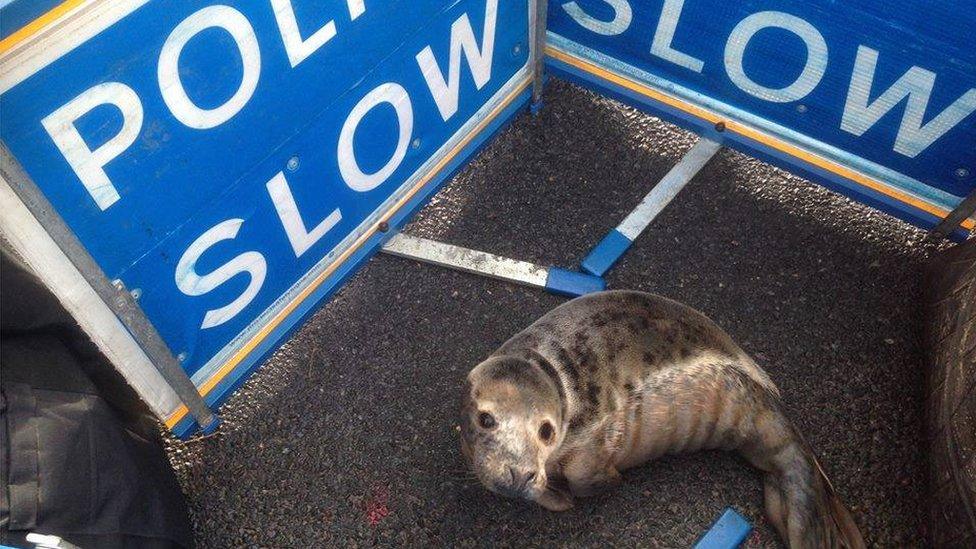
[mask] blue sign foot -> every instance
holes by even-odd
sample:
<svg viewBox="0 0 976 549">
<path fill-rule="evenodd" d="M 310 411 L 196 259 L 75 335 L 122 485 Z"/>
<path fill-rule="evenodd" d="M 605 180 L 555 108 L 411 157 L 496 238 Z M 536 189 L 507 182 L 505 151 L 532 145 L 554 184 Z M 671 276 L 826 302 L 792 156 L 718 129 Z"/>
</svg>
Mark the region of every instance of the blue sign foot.
<svg viewBox="0 0 976 549">
<path fill-rule="evenodd" d="M 735 549 L 743 543 L 753 528 L 744 517 L 731 508 L 727 508 L 721 516 L 694 546 L 694 549 Z"/>
<path fill-rule="evenodd" d="M 631 240 L 615 229 L 609 232 L 590 252 L 581 263 L 581 269 L 586 272 L 595 276 L 603 276 L 613 266 L 632 244 Z"/>
<path fill-rule="evenodd" d="M 556 267 L 549 267 L 545 289 L 551 293 L 568 296 L 575 297 L 590 293 L 606 290 L 606 283 L 602 278 L 583 273 L 563 269 Z"/>
</svg>

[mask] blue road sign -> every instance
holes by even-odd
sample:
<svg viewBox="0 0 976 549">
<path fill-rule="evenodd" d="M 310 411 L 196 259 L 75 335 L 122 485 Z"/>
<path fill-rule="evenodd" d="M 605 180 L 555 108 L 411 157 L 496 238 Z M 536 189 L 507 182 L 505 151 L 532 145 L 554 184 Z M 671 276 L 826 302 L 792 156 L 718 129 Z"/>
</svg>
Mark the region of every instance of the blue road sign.
<svg viewBox="0 0 976 549">
<path fill-rule="evenodd" d="M 30 13 L 29 0 L 8 2 L 0 14 L 41 16 L 36 30 L 4 28 L 0 42 L 0 139 L 108 277 L 134 292 L 143 311 L 211 405 L 218 404 L 295 325 L 381 244 L 386 226 L 395 227 L 528 100 L 530 79 L 530 0 L 404 0 L 375 3 L 358 0 L 270 0 L 151 2 L 136 0 L 94 3 L 95 7 L 73 8 L 80 2 L 64 2 L 44 14 Z M 168 414 L 165 422 L 180 435 L 195 429 L 182 406 Z M 70 30 L 61 32 L 43 24 L 44 16 Z"/>
<path fill-rule="evenodd" d="M 551 0 L 548 12 L 547 62 L 555 75 L 567 77 L 797 172 L 827 186 L 926 227 L 934 225 L 976 187 L 976 51 L 971 33 L 976 26 L 975 0 L 936 3 L 913 0 L 895 3 L 878 0 L 778 0 Z"/>
<path fill-rule="evenodd" d="M 119 325 L 103 294 L 93 295 L 92 276 L 130 291 L 151 325 L 212 407 L 220 403 L 295 326 L 339 285 L 414 211 L 492 134 L 529 101 L 532 71 L 534 0 L 393 0 L 375 5 L 365 0 L 241 0 L 224 2 L 124 0 L 0 0 L 0 176 L 25 179 L 0 185 L 5 221 L 46 265 L 57 266 L 76 313 L 107 349 L 149 389 L 139 392 L 180 436 L 196 429 L 184 406 L 152 388 L 159 374 L 140 352 L 137 327 Z M 933 226 L 976 187 L 976 54 L 968 35 L 976 24 L 976 0 L 936 4 L 907 0 L 894 7 L 880 0 L 833 1 L 605 0 L 550 0 L 545 62 L 551 71 L 694 129 L 712 141 L 736 147 L 923 226 Z M 76 238 L 98 272 L 73 273 L 65 242 Z M 25 197 L 24 188 L 36 189 L 52 208 Z"/>
</svg>

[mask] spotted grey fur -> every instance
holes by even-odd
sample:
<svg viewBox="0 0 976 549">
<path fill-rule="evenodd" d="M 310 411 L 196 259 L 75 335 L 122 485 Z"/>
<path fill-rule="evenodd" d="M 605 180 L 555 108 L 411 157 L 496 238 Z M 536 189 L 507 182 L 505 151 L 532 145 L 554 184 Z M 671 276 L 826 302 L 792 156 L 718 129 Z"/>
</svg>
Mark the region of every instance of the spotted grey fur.
<svg viewBox="0 0 976 549">
<path fill-rule="evenodd" d="M 709 448 L 736 450 L 765 474 L 766 511 L 773 525 L 791 547 L 863 547 L 860 533 L 827 479 L 810 448 L 783 412 L 780 393 L 767 374 L 722 330 L 702 314 L 680 303 L 648 293 L 617 291 L 591 294 L 561 305 L 510 339 L 468 375 L 462 412 L 462 448 L 479 478 L 488 488 L 504 495 L 528 498 L 552 510 L 569 509 L 575 496 L 589 496 L 619 482 L 619 472 L 665 454 Z M 564 481 L 570 493 L 558 488 Z"/>
</svg>

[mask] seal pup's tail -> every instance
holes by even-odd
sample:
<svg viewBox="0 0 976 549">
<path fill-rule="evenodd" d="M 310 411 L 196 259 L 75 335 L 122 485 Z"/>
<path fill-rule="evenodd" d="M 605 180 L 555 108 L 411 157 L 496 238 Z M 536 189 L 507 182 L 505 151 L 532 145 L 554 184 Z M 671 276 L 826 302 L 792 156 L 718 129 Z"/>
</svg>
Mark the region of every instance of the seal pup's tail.
<svg viewBox="0 0 976 549">
<path fill-rule="evenodd" d="M 743 356 L 739 360 L 723 364 L 711 363 L 709 367 L 684 369 L 685 376 L 701 378 L 705 383 L 689 396 L 691 400 L 698 398 L 711 402 L 711 406 L 700 404 L 681 411 L 714 410 L 701 419 L 714 422 L 711 435 L 701 443 L 693 440 L 692 447 L 717 447 L 736 450 L 765 474 L 765 499 L 767 515 L 777 531 L 790 548 L 838 548 L 859 549 L 865 546 L 857 525 L 835 491 L 809 444 L 783 411 L 780 393 L 761 369 L 748 357 Z"/>
<path fill-rule="evenodd" d="M 842 547 L 859 548 L 866 547 L 860 532 L 850 513 L 837 494 L 818 461 L 814 457 L 814 462 L 821 481 L 825 487 L 825 496 L 827 500 L 827 506 L 826 514 L 829 518 L 829 531 L 833 532 L 833 536 Z"/>
<path fill-rule="evenodd" d="M 837 548 L 860 549 L 865 547 L 861 534 L 851 515 L 835 491 L 824 471 L 808 446 L 793 428 L 796 437 L 794 451 L 787 450 L 783 455 L 783 461 L 776 460 L 772 468 L 766 470 L 764 485 L 766 513 L 781 537 L 786 540 L 791 548 Z"/>
</svg>

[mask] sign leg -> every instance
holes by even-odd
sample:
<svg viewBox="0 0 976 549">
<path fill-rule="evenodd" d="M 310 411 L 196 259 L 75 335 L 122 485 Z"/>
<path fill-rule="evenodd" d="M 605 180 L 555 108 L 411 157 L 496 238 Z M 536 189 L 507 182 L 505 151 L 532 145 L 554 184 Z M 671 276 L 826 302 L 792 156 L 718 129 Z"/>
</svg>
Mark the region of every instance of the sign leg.
<svg viewBox="0 0 976 549">
<path fill-rule="evenodd" d="M 552 266 L 546 267 L 527 262 L 418 237 L 397 233 L 392 236 L 383 246 L 382 250 L 386 253 L 448 268 L 533 287 L 541 288 L 558 295 L 577 296 L 606 289 L 605 282 L 602 278 L 583 273 L 571 271 Z"/>
<path fill-rule="evenodd" d="M 693 178 L 700 170 L 721 148 L 721 143 L 702 137 L 641 201 L 633 211 L 614 229 L 609 232 L 590 252 L 581 263 L 581 269 L 589 274 L 602 277 L 629 248 L 634 241 Z"/>
</svg>

